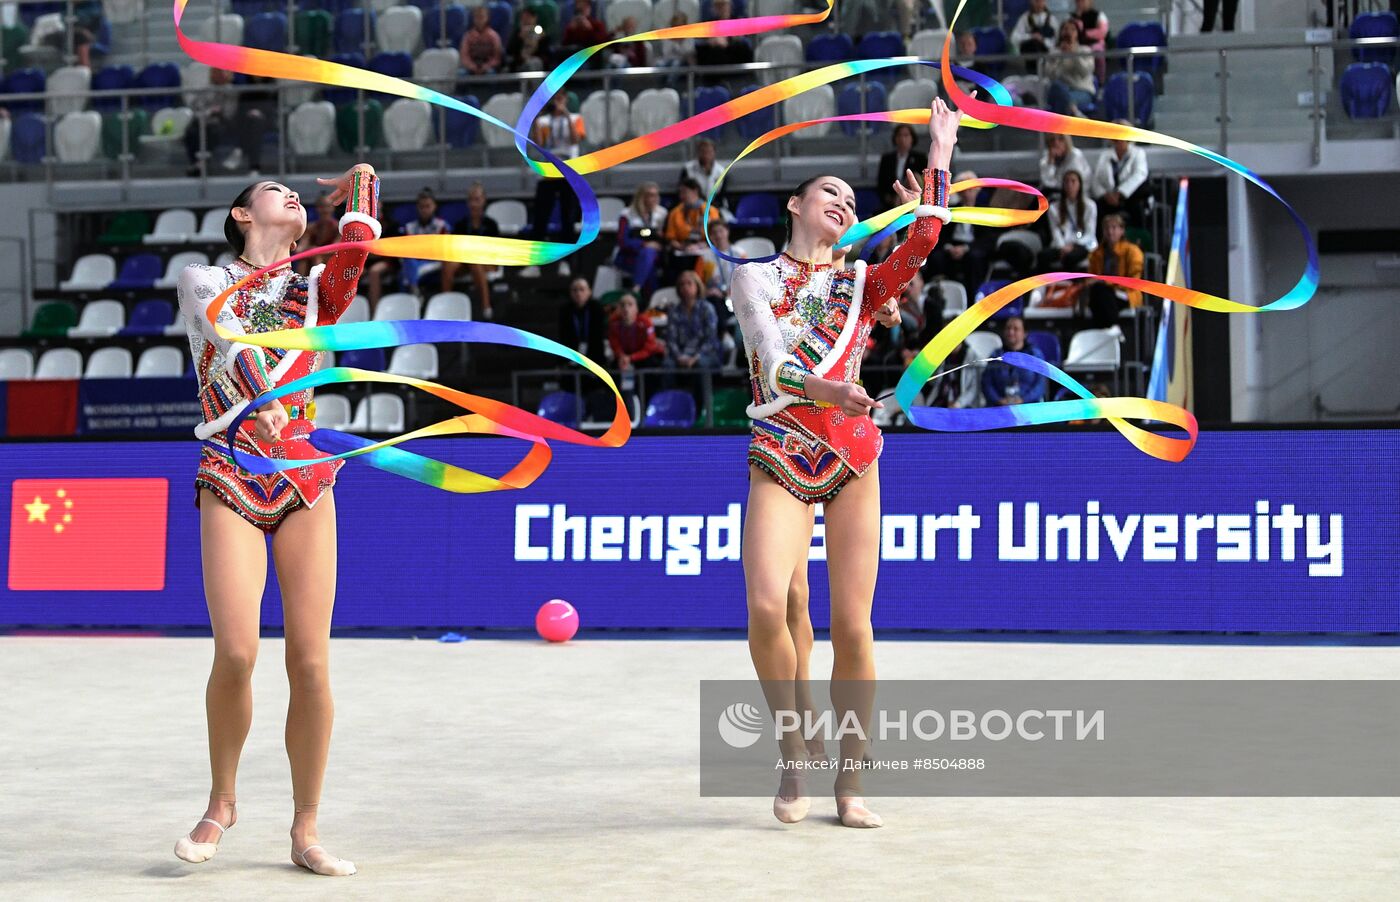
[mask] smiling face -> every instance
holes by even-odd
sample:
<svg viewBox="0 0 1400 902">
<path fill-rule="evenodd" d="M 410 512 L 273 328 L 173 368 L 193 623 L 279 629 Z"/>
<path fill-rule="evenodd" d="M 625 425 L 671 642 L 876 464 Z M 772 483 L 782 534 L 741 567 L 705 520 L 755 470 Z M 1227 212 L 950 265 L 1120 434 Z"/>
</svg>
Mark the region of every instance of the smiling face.
<svg viewBox="0 0 1400 902">
<path fill-rule="evenodd" d="M 820 243 L 833 247 L 838 238 L 857 221 L 853 191 L 847 183 L 834 176 L 821 176 L 811 181 L 800 194 L 788 198 L 787 209 L 792 218 L 793 237 L 806 236 L 808 241 L 814 238 Z"/>
<path fill-rule="evenodd" d="M 264 181 L 254 186 L 249 197 L 247 206 L 231 208 L 231 214 L 235 221 L 247 227 L 243 231 L 273 229 L 289 232 L 291 241 L 297 240 L 305 230 L 307 218 L 305 210 L 300 201 L 299 194 L 278 182 Z"/>
</svg>

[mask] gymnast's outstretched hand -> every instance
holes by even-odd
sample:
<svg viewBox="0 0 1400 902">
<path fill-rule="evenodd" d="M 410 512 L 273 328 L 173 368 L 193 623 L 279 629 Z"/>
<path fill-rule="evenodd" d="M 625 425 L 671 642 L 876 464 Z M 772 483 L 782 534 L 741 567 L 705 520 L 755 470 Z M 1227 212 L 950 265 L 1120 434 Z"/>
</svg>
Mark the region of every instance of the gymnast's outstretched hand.
<svg viewBox="0 0 1400 902">
<path fill-rule="evenodd" d="M 317 183 L 324 186 L 334 187 L 328 198 L 331 204 L 336 205 L 344 202 L 349 196 L 353 176 L 358 171 L 364 172 L 369 175 L 375 175 L 375 169 L 369 163 L 358 163 L 342 175 L 332 178 L 317 178 Z"/>
</svg>

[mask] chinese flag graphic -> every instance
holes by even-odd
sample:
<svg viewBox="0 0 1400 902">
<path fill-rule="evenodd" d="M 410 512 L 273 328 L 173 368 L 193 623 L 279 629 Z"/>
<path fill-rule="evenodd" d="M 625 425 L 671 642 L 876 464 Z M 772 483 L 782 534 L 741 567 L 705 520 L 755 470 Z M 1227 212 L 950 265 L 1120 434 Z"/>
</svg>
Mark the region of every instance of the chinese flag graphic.
<svg viewBox="0 0 1400 902">
<path fill-rule="evenodd" d="M 12 481 L 8 581 L 9 590 L 160 590 L 164 588 L 168 481 L 162 478 L 70 478 L 66 479 L 17 479 Z"/>
</svg>

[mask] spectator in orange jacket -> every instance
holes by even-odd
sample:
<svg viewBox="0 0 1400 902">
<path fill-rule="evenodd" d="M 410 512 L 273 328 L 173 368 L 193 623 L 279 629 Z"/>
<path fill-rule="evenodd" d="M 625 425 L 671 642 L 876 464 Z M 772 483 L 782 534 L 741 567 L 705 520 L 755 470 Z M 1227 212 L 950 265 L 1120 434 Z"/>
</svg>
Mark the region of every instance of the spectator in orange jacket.
<svg viewBox="0 0 1400 902">
<path fill-rule="evenodd" d="M 1141 278 L 1143 273 L 1144 255 L 1139 247 L 1125 239 L 1125 222 L 1121 214 L 1110 214 L 1104 218 L 1104 241 L 1090 254 L 1088 271 L 1095 274 Z M 1089 284 L 1089 307 L 1096 328 L 1106 328 L 1115 324 L 1119 313 L 1126 306 L 1137 307 L 1142 304 L 1142 292 L 1135 289 L 1124 289 L 1109 283 L 1095 280 Z"/>
</svg>

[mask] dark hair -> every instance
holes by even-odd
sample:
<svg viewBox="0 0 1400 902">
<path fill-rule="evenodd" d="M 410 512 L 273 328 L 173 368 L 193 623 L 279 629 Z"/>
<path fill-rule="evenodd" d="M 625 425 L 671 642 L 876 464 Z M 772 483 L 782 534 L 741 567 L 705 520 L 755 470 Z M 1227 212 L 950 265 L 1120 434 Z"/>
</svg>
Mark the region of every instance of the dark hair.
<svg viewBox="0 0 1400 902">
<path fill-rule="evenodd" d="M 698 193 L 702 190 L 698 180 L 688 176 L 683 176 L 678 183 L 678 187 L 692 190 Z"/>
<path fill-rule="evenodd" d="M 253 193 L 256 187 L 264 182 L 259 181 L 249 185 L 239 193 L 232 203 L 229 211 L 224 222 L 224 234 L 228 243 L 235 253 L 239 255 L 243 253 L 246 242 L 246 235 L 232 216 L 232 208 L 247 208 L 251 203 Z"/>
<path fill-rule="evenodd" d="M 416 200 L 421 200 L 425 198 L 433 200 L 436 202 L 436 198 L 434 193 L 430 187 L 423 187 L 418 194 Z"/>
<path fill-rule="evenodd" d="M 1061 185 L 1062 191 L 1059 201 L 1059 218 L 1063 224 L 1067 213 L 1067 192 L 1062 189 L 1072 174 L 1079 183 L 1078 192 L 1075 200 L 1076 208 L 1076 223 L 1080 228 L 1084 227 L 1086 206 L 1082 173 L 1072 168 L 1066 170 L 1062 176 Z"/>
<path fill-rule="evenodd" d="M 811 185 L 824 176 L 818 175 L 809 178 L 800 183 L 788 196 L 789 200 L 794 197 L 802 197 Z M 790 241 L 792 237 L 792 228 L 791 215 L 784 202 L 781 212 L 781 220 L 785 230 L 785 241 Z"/>
<path fill-rule="evenodd" d="M 910 133 L 911 139 L 911 151 L 917 150 L 918 142 L 918 136 L 913 126 L 907 123 L 898 123 L 891 132 L 892 145 L 896 144 L 898 135 L 901 130 L 906 130 Z"/>
</svg>

